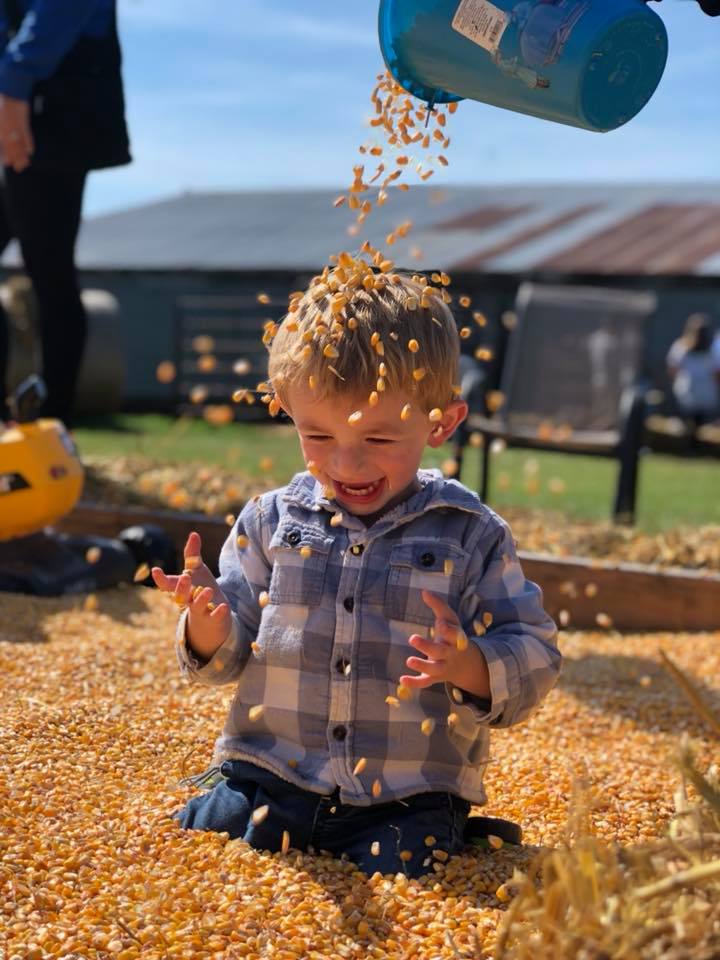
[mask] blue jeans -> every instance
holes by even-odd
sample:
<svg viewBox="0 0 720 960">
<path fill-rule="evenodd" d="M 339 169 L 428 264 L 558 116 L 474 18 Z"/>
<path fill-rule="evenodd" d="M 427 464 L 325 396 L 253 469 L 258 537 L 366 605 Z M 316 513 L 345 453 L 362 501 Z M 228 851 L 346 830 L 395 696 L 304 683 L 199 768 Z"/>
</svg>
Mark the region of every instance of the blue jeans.
<svg viewBox="0 0 720 960">
<path fill-rule="evenodd" d="M 242 838 L 255 848 L 274 852 L 281 849 L 284 830 L 288 832 L 292 848 L 313 853 L 325 852 L 335 856 L 344 855 L 366 873 L 406 873 L 410 878 L 433 872 L 433 850 L 443 851 L 452 857 L 464 848 L 463 831 L 470 807 L 468 802 L 447 792 L 433 792 L 414 795 L 403 800 L 363 807 L 343 804 L 338 799 L 339 789 L 327 796 L 303 790 L 248 761 L 225 760 L 219 768 L 223 779 L 210 790 L 190 799 L 183 810 L 174 816 L 183 828 L 227 832 L 231 839 Z M 257 825 L 251 819 L 253 810 L 268 805 L 268 816 Z M 400 859 L 401 851 L 410 851 L 410 859 Z M 425 838 L 435 838 L 428 845 Z"/>
</svg>

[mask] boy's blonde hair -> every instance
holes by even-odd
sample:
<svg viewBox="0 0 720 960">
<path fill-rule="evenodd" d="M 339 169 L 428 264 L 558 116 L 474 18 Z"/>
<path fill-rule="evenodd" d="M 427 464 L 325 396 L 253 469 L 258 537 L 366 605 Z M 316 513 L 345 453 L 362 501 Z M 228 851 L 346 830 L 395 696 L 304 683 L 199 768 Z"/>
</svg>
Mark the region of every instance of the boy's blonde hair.
<svg viewBox="0 0 720 960">
<path fill-rule="evenodd" d="M 366 397 L 371 403 L 381 401 L 384 390 L 406 392 L 425 411 L 445 407 L 458 392 L 456 384 L 460 350 L 457 326 L 445 299 L 449 299 L 441 287 L 432 287 L 424 276 L 402 272 L 379 272 L 345 254 L 350 262 L 345 268 L 341 255 L 339 266 L 314 278 L 306 292 L 291 295 L 290 311 L 269 343 L 269 377 L 272 391 L 285 403 L 289 386 L 310 386 L 318 400 L 339 395 Z M 367 269 L 355 272 L 356 284 L 345 284 L 344 279 L 358 263 Z"/>
</svg>

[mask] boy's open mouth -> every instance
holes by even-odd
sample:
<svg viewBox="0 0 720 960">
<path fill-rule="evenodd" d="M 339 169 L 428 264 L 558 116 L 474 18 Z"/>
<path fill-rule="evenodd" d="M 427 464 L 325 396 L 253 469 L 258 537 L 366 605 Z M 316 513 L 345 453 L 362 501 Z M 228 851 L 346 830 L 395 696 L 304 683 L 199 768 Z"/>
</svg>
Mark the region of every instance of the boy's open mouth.
<svg viewBox="0 0 720 960">
<path fill-rule="evenodd" d="M 333 482 L 337 495 L 347 502 L 360 503 L 367 503 L 372 501 L 378 497 L 384 486 L 384 477 L 368 484 L 347 485 L 333 479 Z"/>
</svg>

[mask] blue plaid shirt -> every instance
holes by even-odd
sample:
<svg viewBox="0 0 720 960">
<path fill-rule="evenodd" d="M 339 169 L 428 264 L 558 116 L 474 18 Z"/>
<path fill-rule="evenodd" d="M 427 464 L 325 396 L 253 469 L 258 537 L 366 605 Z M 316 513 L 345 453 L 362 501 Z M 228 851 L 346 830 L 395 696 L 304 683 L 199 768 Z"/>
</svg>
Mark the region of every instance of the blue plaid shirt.
<svg viewBox="0 0 720 960">
<path fill-rule="evenodd" d="M 543 608 L 540 588 L 524 578 L 508 525 L 459 482 L 444 479 L 438 470 L 419 470 L 420 490 L 366 527 L 359 517 L 344 513 L 341 525 L 329 524 L 339 505 L 323 496 L 322 486 L 307 472 L 296 475 L 287 486 L 254 499 L 245 506 L 221 552 L 219 582 L 232 608 L 232 628 L 227 639 L 208 662 L 200 661 L 187 646 L 184 613 L 178 625 L 177 650 L 181 671 L 189 679 L 213 685 L 238 682 L 223 732 L 216 742 L 214 764 L 227 759 L 245 759 L 308 791 L 329 794 L 339 785 L 341 802 L 362 806 L 429 791 L 449 791 L 479 805 L 486 801 L 482 776 L 489 758 L 489 727 L 515 725 L 528 717 L 557 681 L 560 665 L 555 625 Z M 455 610 L 470 641 L 477 644 L 487 660 L 492 697 L 484 701 L 448 684 L 437 683 L 394 705 L 385 699 L 396 696 L 399 677 L 408 672 L 405 660 L 414 652 L 407 642 L 413 632 L 427 636 L 435 617 L 421 598 L 422 589 L 438 594 Z M 475 636 L 474 622 L 481 622 L 483 613 L 492 614 L 492 623 L 484 636 Z M 429 737 L 420 728 L 426 717 L 436 721 Z M 258 600 L 264 590 L 270 601 L 261 609 Z M 239 535 L 247 536 L 248 546 L 238 547 Z M 363 770 L 354 772 L 360 758 L 367 759 Z M 311 548 L 307 559 L 300 554 L 303 546 Z"/>
</svg>

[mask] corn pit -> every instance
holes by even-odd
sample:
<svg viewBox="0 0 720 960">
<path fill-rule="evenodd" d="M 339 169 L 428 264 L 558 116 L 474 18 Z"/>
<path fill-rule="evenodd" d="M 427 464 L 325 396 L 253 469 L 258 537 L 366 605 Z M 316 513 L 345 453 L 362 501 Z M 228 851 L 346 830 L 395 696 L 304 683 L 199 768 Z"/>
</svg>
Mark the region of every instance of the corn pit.
<svg viewBox="0 0 720 960">
<path fill-rule="evenodd" d="M 527 724 L 493 733 L 492 759 L 487 772 L 488 805 L 481 812 L 516 820 L 524 829 L 524 847 L 496 843 L 441 863 L 422 881 L 362 874 L 348 863 L 293 851 L 291 837 L 282 841 L 288 852 L 269 855 L 220 834 L 181 830 L 170 818 L 196 790 L 177 781 L 207 767 L 234 685 L 214 690 L 188 684 L 179 676 L 172 640 L 177 608 L 157 591 L 138 586 L 96 593 L 95 609 L 86 611 L 83 597 L 49 599 L 2 595 L 0 727 L 5 748 L 0 766 L 0 953 L 6 960 L 173 958 L 205 960 L 239 957 L 315 958 L 356 957 L 491 957 L 519 880 L 541 847 L 562 851 L 574 777 L 585 777 L 591 799 L 590 825 L 599 845 L 627 850 L 658 842 L 666 831 L 680 777 L 674 763 L 682 734 L 689 736 L 700 770 L 718 760 L 717 742 L 659 662 L 662 648 L 699 687 L 714 710 L 720 702 L 720 634 L 643 636 L 561 632 L 560 644 L 566 660 L 561 681 Z M 720 916 L 705 907 L 705 925 L 720 938 Z M 526 956 L 513 946 L 505 956 Z"/>
</svg>

